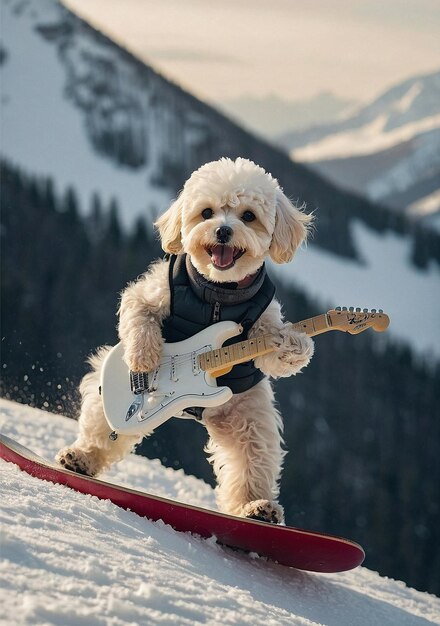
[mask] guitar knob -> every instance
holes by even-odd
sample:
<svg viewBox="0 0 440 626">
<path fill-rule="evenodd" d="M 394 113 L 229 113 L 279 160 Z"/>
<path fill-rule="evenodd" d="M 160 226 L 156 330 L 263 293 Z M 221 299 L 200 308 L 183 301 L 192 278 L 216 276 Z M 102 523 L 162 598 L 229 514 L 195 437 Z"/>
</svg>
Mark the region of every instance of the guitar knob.
<svg viewBox="0 0 440 626">
<path fill-rule="evenodd" d="M 381 309 L 379 309 L 379 313 L 383 313 L 383 310 Z"/>
<path fill-rule="evenodd" d="M 339 306 L 334 309 L 337 311 L 341 311 L 341 307 Z"/>
<path fill-rule="evenodd" d="M 342 307 L 342 311 L 347 311 L 347 307 Z"/>
<path fill-rule="evenodd" d="M 356 312 L 361 312 L 361 308 L 359 307 L 357 307 L 356 310 Z"/>
<path fill-rule="evenodd" d="M 159 402 L 158 398 L 152 394 L 149 394 L 147 400 L 148 410 L 150 410 L 156 407 Z"/>
<path fill-rule="evenodd" d="M 377 312 L 376 309 L 371 309 L 372 314 L 373 313 L 376 313 Z"/>
<path fill-rule="evenodd" d="M 366 308 L 364 308 L 363 311 L 363 313 L 368 313 L 368 309 Z"/>
<path fill-rule="evenodd" d="M 350 308 L 349 306 L 349 311 L 352 312 L 354 312 L 354 308 L 352 305 Z"/>
</svg>

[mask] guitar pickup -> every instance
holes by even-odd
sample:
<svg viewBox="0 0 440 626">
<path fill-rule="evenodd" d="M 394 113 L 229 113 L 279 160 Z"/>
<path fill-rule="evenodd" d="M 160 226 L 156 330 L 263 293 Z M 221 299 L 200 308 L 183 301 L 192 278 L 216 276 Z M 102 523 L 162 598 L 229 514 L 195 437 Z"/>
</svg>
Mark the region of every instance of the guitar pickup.
<svg viewBox="0 0 440 626">
<path fill-rule="evenodd" d="M 192 371 L 194 375 L 196 375 L 200 373 L 200 368 L 198 356 L 197 351 L 196 353 L 195 351 L 191 353 Z"/>
<path fill-rule="evenodd" d="M 176 363 L 176 357 L 172 356 L 171 358 L 170 373 L 170 380 L 174 382 L 178 382 Z"/>
</svg>

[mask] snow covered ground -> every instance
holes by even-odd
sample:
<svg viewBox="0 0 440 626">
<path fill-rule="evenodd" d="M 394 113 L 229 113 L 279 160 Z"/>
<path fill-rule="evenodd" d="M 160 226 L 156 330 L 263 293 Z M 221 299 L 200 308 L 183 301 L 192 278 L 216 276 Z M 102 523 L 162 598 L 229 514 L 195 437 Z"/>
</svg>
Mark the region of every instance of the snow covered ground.
<svg viewBox="0 0 440 626">
<path fill-rule="evenodd" d="M 76 626 L 169 625 L 220 625 L 309 626 L 321 624 L 336 626 L 421 626 L 440 623 L 440 598 L 407 588 L 403 583 L 384 578 L 364 568 L 341 574 L 324 575 L 304 573 L 220 547 L 212 541 L 177 532 L 160 522 L 153 523 L 114 505 L 29 476 L 12 464 L 0 461 L 2 492 L 0 503 L 1 542 L 0 563 L 0 622 L 1 626 L 42 625 Z M 131 456 L 105 475 L 106 479 L 206 507 L 214 507 L 213 491 L 201 481 L 141 457 Z M 0 399 L 0 431 L 49 458 L 63 445 L 72 441 L 76 431 L 75 421 Z"/>
<path fill-rule="evenodd" d="M 315 246 L 309 246 L 300 250 L 291 264 L 271 266 L 272 271 L 278 279 L 288 284 L 292 283 L 303 289 L 325 307 L 346 306 L 382 309 L 390 316 L 390 325 L 384 337 L 389 336 L 400 342 L 409 344 L 420 357 L 440 359 L 440 334 L 437 329 L 440 316 L 440 273 L 438 265 L 432 263 L 425 271 L 418 270 L 410 261 L 411 243 L 408 237 L 401 237 L 392 233 L 379 234 L 356 221 L 352 228 L 355 248 L 359 251 L 363 264 L 353 263 Z"/>
</svg>

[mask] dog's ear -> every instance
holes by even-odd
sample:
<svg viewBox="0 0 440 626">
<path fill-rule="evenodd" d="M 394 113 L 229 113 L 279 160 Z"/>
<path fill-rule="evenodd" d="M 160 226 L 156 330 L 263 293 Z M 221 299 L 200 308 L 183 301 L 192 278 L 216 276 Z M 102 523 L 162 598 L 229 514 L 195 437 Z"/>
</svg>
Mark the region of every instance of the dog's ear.
<svg viewBox="0 0 440 626">
<path fill-rule="evenodd" d="M 313 219 L 312 215 L 306 214 L 300 209 L 296 207 L 290 202 L 281 189 L 278 188 L 276 202 L 276 218 L 275 227 L 269 251 L 270 256 L 273 261 L 278 264 L 286 263 L 291 261 L 297 249 L 302 242 L 306 240 Z"/>
<path fill-rule="evenodd" d="M 181 252 L 182 248 L 181 234 L 182 220 L 182 208 L 183 200 L 181 194 L 165 213 L 158 218 L 154 224 L 154 225 L 159 231 L 163 250 L 168 253 L 177 254 Z"/>
</svg>

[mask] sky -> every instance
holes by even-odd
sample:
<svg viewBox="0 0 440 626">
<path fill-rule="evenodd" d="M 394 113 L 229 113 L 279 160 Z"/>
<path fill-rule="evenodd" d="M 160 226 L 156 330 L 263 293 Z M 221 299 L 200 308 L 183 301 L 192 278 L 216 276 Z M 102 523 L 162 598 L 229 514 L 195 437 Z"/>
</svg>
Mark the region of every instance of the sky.
<svg viewBox="0 0 440 626">
<path fill-rule="evenodd" d="M 245 96 L 260 97 L 275 95 L 290 102 L 307 99 L 328 90 L 341 97 L 365 102 L 375 97 L 389 87 L 413 75 L 434 71 L 440 67 L 440 0 L 220 0 L 123 0 L 63 0 L 65 4 L 171 79 L 206 101 L 216 103 Z"/>
</svg>

